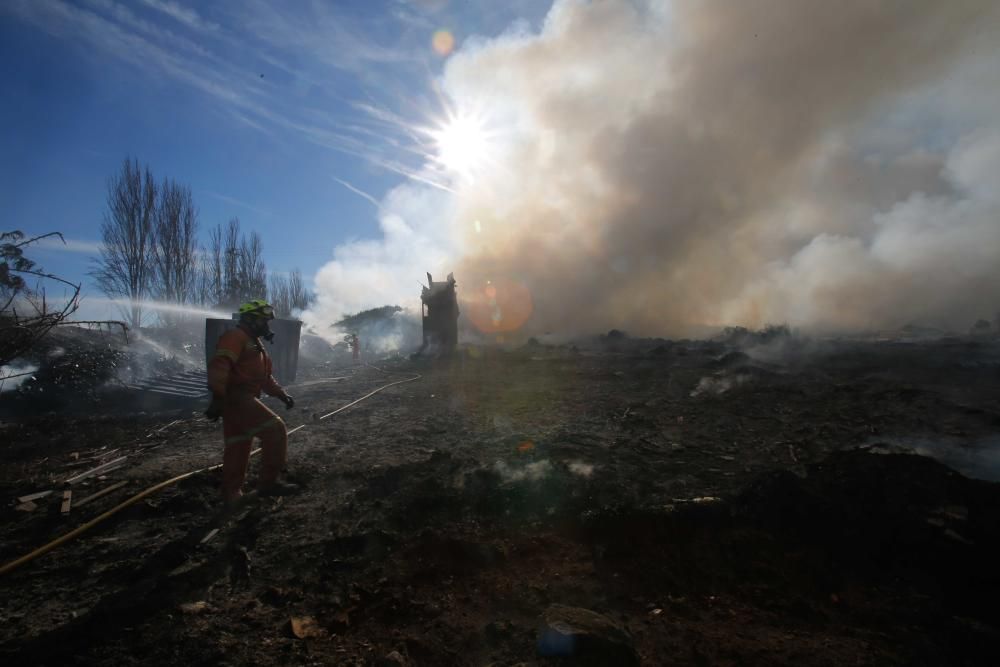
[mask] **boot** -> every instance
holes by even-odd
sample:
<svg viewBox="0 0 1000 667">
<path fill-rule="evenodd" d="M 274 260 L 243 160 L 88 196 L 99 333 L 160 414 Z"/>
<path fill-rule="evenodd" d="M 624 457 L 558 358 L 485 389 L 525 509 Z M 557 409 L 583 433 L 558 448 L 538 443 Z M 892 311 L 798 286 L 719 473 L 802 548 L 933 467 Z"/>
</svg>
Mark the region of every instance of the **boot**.
<svg viewBox="0 0 1000 667">
<path fill-rule="evenodd" d="M 272 497 L 292 495 L 299 493 L 301 490 L 298 485 L 281 481 L 276 481 L 259 487 L 259 496 L 264 497 Z"/>
</svg>

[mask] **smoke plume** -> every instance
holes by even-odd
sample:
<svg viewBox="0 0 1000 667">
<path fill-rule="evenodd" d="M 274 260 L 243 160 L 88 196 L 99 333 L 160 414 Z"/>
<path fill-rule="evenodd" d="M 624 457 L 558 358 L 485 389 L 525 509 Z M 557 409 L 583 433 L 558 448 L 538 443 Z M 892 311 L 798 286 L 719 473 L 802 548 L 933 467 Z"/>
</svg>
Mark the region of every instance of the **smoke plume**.
<svg viewBox="0 0 1000 667">
<path fill-rule="evenodd" d="M 999 5 L 989 0 L 850 1 L 609 0 L 602 2 L 558 0 L 537 34 L 519 26 L 496 38 L 469 40 L 449 59 L 440 84 L 453 105 L 485 114 L 491 142 L 490 163 L 469 174 L 452 174 L 450 192 L 413 182 L 394 189 L 381 204 L 382 240 L 342 245 L 317 276 L 319 303 L 309 317 L 328 322 L 343 313 L 386 303 L 414 304 L 423 271 L 456 275 L 465 314 L 492 308 L 494 318 L 476 326 L 485 331 L 585 333 L 617 328 L 648 335 L 678 335 L 723 325 L 757 326 L 780 322 L 821 331 L 892 327 L 911 322 L 964 327 L 1000 309 L 1000 72 Z M 519 321 L 505 327 L 506 312 Z"/>
</svg>

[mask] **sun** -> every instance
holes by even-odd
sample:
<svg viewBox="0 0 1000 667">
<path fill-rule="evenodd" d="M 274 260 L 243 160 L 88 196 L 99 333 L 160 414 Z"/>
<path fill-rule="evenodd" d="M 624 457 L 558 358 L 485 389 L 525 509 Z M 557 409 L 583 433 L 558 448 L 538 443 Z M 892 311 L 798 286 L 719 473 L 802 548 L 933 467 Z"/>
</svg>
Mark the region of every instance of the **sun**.
<svg viewBox="0 0 1000 667">
<path fill-rule="evenodd" d="M 438 128 L 430 132 L 436 146 L 434 160 L 446 170 L 471 181 L 480 170 L 490 162 L 493 148 L 491 137 L 481 118 L 467 114 L 457 114 L 450 117 Z"/>
</svg>

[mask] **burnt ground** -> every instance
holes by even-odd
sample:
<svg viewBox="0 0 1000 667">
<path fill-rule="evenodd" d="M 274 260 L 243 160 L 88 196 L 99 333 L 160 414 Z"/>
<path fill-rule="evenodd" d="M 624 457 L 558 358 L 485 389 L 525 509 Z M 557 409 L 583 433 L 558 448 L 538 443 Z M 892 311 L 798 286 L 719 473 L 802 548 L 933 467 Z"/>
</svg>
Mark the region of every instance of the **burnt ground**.
<svg viewBox="0 0 1000 667">
<path fill-rule="evenodd" d="M 676 665 L 821 665 L 1000 664 L 1000 486 L 969 478 L 927 457 L 899 453 L 905 446 L 934 452 L 965 472 L 996 479 L 1000 436 L 1000 344 L 980 341 L 830 343 L 739 350 L 719 343 L 604 339 L 589 349 L 532 345 L 513 351 L 469 347 L 451 362 L 389 361 L 373 367 L 333 368 L 293 389 L 298 405 L 287 417 L 289 426 L 308 425 L 290 437 L 290 478 L 304 488 L 299 495 L 275 499 L 252 496 L 235 513 L 220 512 L 215 472 L 198 474 L 137 503 L 71 542 L 0 578 L 0 659 L 5 665 L 190 664 L 556 665 L 568 659 L 539 656 L 539 626 L 553 604 L 590 609 L 626 629 L 632 649 L 608 659 L 600 638 L 580 644 L 570 663 Z M 0 562 L 8 563 L 159 481 L 221 461 L 221 426 L 205 422 L 189 409 L 182 412 L 91 416 L 61 412 L 6 421 L 2 426 Z M 125 479 L 129 485 L 63 516 L 58 493 L 17 510 L 15 497 L 54 487 L 67 477 L 124 454 L 127 466 L 73 487 L 77 499 Z M 387 389 L 328 420 L 315 419 L 385 384 L 417 374 L 420 379 Z"/>
</svg>

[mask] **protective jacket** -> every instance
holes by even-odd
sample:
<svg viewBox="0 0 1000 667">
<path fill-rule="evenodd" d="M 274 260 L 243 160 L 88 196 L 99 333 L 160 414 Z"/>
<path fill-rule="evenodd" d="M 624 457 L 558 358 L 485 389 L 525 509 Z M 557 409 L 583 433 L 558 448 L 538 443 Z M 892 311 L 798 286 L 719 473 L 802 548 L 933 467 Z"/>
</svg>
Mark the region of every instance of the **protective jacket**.
<svg viewBox="0 0 1000 667">
<path fill-rule="evenodd" d="M 258 399 L 261 392 L 284 399 L 288 396 L 272 376 L 272 363 L 259 338 L 241 326 L 222 334 L 208 368 L 208 384 L 215 400 L 223 402 L 222 412 L 224 443 L 222 491 L 226 500 L 233 501 L 241 495 L 251 453 L 253 438 L 261 439 L 262 459 L 260 478 L 262 486 L 275 483 L 287 460 L 287 432 L 283 420 Z"/>
<path fill-rule="evenodd" d="M 259 397 L 262 391 L 271 396 L 281 397 L 286 394 L 274 379 L 272 374 L 273 370 L 271 358 L 266 352 L 260 339 L 241 326 L 223 334 L 218 341 L 216 351 L 208 367 L 208 384 L 213 396 L 224 399 L 237 392 L 242 397 Z"/>
</svg>

